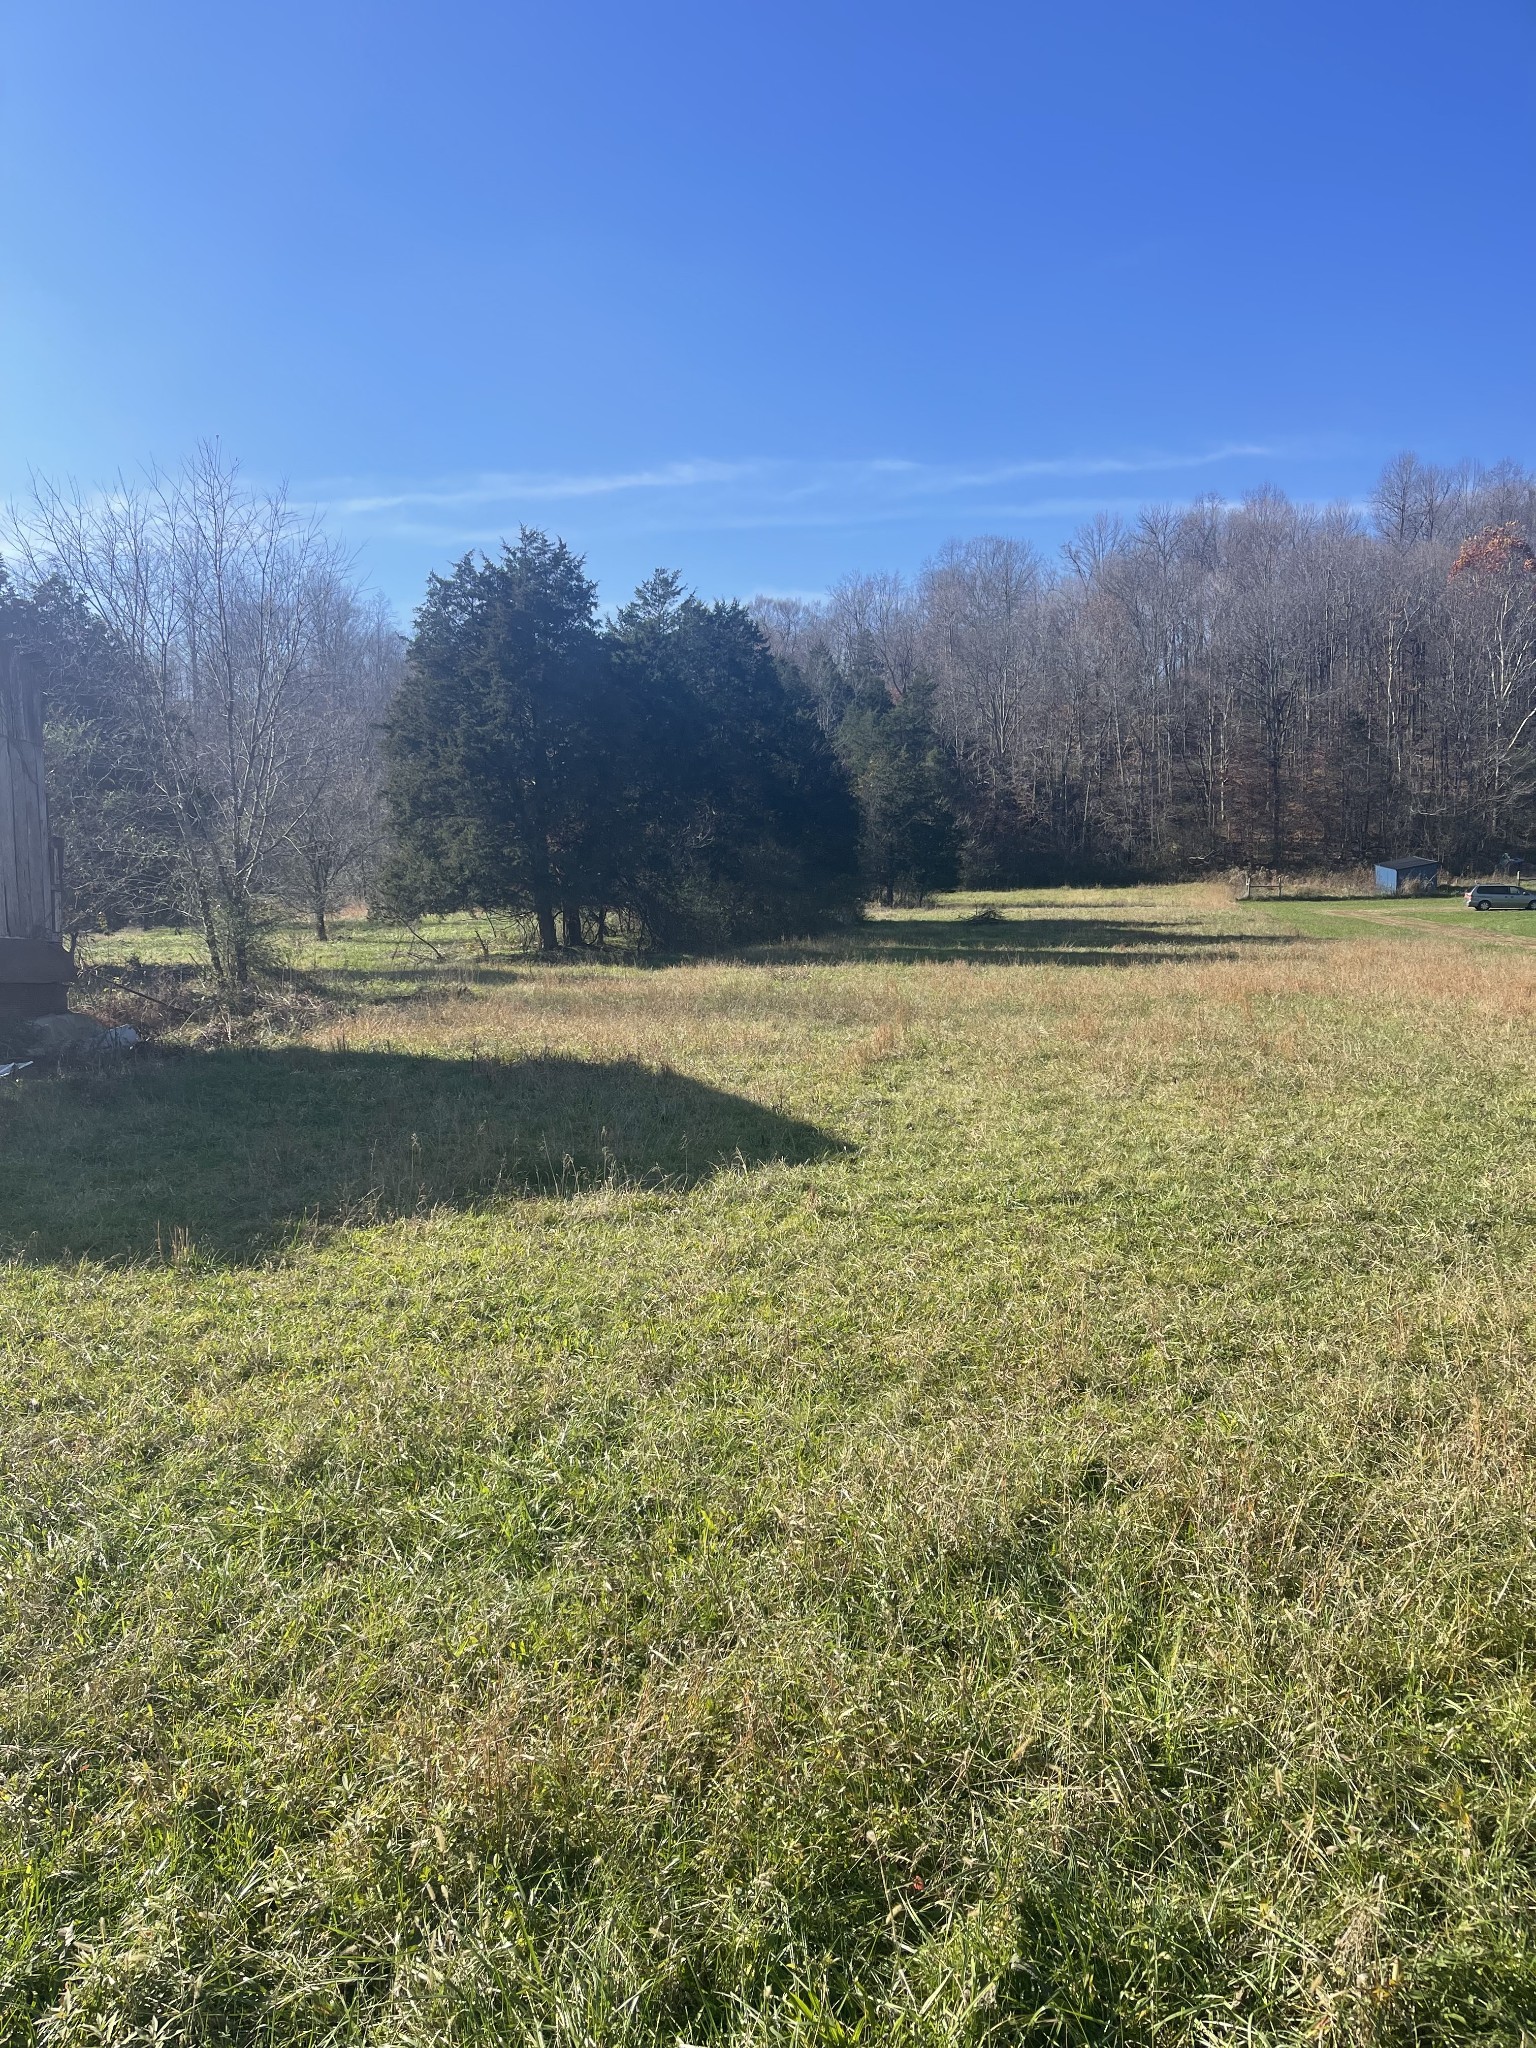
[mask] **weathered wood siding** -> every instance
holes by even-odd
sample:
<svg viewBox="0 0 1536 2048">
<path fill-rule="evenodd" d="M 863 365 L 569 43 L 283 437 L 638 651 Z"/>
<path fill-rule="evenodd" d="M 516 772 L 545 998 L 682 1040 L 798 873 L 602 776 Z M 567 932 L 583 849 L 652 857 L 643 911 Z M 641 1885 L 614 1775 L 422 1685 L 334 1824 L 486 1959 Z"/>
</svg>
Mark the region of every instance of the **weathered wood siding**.
<svg viewBox="0 0 1536 2048">
<path fill-rule="evenodd" d="M 55 869 L 48 818 L 43 762 L 41 689 L 15 651 L 0 646 L 0 939 L 57 940 L 60 908 L 55 891 Z"/>
</svg>

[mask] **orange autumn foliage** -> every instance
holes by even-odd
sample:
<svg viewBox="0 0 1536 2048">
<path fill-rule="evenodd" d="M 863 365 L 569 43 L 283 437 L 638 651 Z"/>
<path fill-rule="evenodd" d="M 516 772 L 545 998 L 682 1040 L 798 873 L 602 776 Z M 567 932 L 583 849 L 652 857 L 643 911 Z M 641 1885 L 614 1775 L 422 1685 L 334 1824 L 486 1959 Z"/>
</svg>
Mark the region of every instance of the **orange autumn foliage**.
<svg viewBox="0 0 1536 2048">
<path fill-rule="evenodd" d="M 1486 527 L 1462 543 L 1449 572 L 1452 579 L 1469 570 L 1481 573 L 1536 575 L 1536 555 L 1518 521 Z"/>
</svg>

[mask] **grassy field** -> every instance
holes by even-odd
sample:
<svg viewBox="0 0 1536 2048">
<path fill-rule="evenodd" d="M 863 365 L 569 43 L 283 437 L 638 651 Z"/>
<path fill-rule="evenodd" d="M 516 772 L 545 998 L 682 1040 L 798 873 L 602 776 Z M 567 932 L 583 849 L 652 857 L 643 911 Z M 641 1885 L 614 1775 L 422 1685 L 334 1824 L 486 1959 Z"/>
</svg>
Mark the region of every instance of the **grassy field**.
<svg viewBox="0 0 1536 2048">
<path fill-rule="evenodd" d="M 288 1004 L 224 1037 L 192 1019 L 120 1067 L 0 1086 L 0 2043 L 81 2044 L 658 2044 L 1513 2043 L 1536 2040 L 1536 1148 L 1536 918 L 1475 918 L 1455 904 L 1243 903 L 1194 887 L 956 899 L 827 941 L 700 965 L 539 964 L 465 924 L 290 944 Z M 174 974 L 179 940 L 97 941 L 97 972 Z"/>
</svg>

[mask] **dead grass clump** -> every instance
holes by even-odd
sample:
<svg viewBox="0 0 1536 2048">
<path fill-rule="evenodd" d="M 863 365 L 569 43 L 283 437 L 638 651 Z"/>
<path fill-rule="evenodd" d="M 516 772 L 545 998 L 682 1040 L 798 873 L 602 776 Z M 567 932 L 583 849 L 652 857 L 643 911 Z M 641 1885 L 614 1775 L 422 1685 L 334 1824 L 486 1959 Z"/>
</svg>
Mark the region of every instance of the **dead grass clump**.
<svg viewBox="0 0 1536 2048">
<path fill-rule="evenodd" d="M 1288 872 L 1262 868 L 1233 870 L 1225 885 L 1234 900 L 1316 901 L 1374 897 L 1378 895 L 1373 868 L 1369 863 L 1340 868 Z"/>
</svg>

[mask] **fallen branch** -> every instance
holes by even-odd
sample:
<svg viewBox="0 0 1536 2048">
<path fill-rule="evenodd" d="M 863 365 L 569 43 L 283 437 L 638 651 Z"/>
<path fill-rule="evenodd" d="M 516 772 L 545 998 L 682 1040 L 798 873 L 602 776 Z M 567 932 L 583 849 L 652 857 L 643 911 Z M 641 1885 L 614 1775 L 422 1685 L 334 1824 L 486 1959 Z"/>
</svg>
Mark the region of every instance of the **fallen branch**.
<svg viewBox="0 0 1536 2048">
<path fill-rule="evenodd" d="M 419 945 L 423 946 L 428 951 L 440 962 L 444 960 L 446 956 L 429 940 L 410 923 L 402 920 L 403 927 Z"/>
<path fill-rule="evenodd" d="M 194 1011 L 134 987 L 114 977 L 102 977 L 104 985 L 116 988 L 137 998 L 166 1009 L 185 1018 L 194 1016 Z"/>
</svg>

